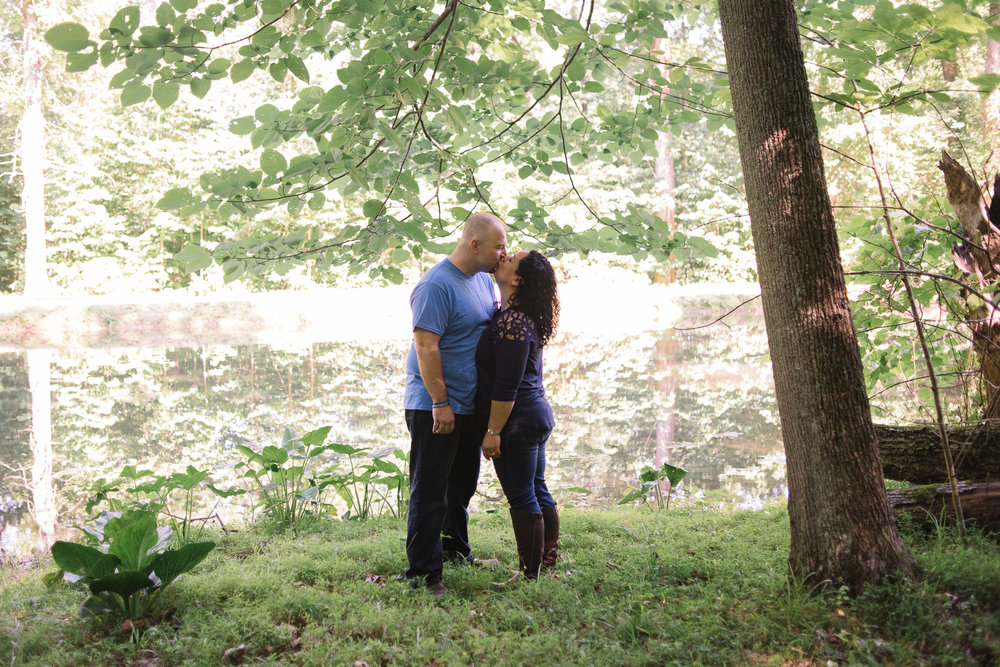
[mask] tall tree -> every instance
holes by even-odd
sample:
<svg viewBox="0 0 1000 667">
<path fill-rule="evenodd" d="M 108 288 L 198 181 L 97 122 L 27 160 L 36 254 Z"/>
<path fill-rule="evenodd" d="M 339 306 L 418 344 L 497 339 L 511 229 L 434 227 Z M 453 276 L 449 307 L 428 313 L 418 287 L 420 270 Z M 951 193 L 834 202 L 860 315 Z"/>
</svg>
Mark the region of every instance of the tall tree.
<svg viewBox="0 0 1000 667">
<path fill-rule="evenodd" d="M 858 347 L 851 318 L 834 220 L 824 175 L 822 155 L 792 0 L 765 0 L 755 3 L 720 0 L 719 5 L 738 137 L 787 464 L 791 534 L 790 567 L 797 576 L 841 580 L 856 588 L 896 570 L 910 570 L 913 560 L 896 531 L 889 509 Z"/>
<path fill-rule="evenodd" d="M 1000 88 L 988 95 L 984 101 L 984 118 L 985 136 L 988 147 L 991 151 L 990 166 L 995 170 L 1000 168 Z M 987 52 L 985 68 L 985 74 L 1000 74 L 1000 40 L 989 38 L 987 42 Z M 994 24 L 1000 27 L 1000 1 L 991 3 L 991 12 Z"/>
<path fill-rule="evenodd" d="M 21 199 L 26 228 L 25 277 L 24 294 L 33 296 L 44 295 L 47 291 L 47 279 L 45 249 L 45 226 L 43 166 L 44 124 L 42 101 L 42 60 L 40 52 L 41 41 L 38 31 L 38 21 L 32 0 L 23 0 L 22 9 L 23 26 L 22 45 L 24 80 L 23 85 L 25 105 L 21 126 L 21 160 L 23 179 Z"/>
<path fill-rule="evenodd" d="M 657 188 L 657 196 L 662 203 L 656 213 L 659 218 L 664 221 L 668 230 L 672 233 L 676 228 L 675 179 L 675 168 L 670 127 L 662 127 L 657 130 L 656 151 L 657 155 L 654 164 L 654 176 Z M 659 37 L 653 40 L 653 51 L 660 63 L 661 74 L 666 81 L 669 74 L 668 69 L 668 42 L 665 38 Z M 672 283 L 676 277 L 676 268 L 672 266 L 666 270 L 665 282 Z M 661 100 L 665 97 L 668 91 L 664 90 L 661 94 Z"/>
</svg>

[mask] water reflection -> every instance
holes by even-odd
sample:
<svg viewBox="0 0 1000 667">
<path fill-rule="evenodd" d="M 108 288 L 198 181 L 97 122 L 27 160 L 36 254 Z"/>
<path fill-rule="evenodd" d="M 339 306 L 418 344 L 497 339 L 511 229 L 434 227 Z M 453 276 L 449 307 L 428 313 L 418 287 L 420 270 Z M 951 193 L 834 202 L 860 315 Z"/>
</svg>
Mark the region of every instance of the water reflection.
<svg viewBox="0 0 1000 667">
<path fill-rule="evenodd" d="M 231 484 L 237 443 L 259 448 L 278 443 L 286 425 L 302 432 L 330 424 L 329 440 L 368 448 L 409 447 L 400 407 L 406 339 L 358 342 L 322 342 L 284 347 L 257 345 L 216 345 L 195 347 L 86 349 L 0 353 L 0 549 L 10 549 L 29 529 L 48 534 L 58 520 L 65 527 L 80 519 L 88 487 L 96 478 L 114 478 L 127 463 L 165 475 L 192 466 L 213 471 L 215 485 Z M 784 462 L 763 327 L 755 316 L 739 323 L 691 331 L 649 331 L 630 334 L 561 334 L 546 352 L 546 380 L 558 423 L 550 442 L 548 478 L 560 502 L 610 505 L 626 494 L 641 466 L 669 462 L 689 470 L 684 487 L 708 491 L 724 490 L 751 503 L 784 493 Z M 475 502 L 479 508 L 497 504 L 501 493 L 488 464 Z M 38 529 L 27 520 L 29 506 L 38 520 Z"/>
</svg>

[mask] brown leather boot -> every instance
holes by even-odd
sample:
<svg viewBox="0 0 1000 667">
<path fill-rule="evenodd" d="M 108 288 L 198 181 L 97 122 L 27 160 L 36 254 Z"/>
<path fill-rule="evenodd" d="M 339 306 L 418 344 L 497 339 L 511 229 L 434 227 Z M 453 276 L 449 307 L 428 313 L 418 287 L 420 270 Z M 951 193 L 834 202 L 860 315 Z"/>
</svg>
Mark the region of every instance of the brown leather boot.
<svg viewBox="0 0 1000 667">
<path fill-rule="evenodd" d="M 544 542 L 542 556 L 542 564 L 543 568 L 551 568 L 555 566 L 558 558 L 559 518 L 558 512 L 556 507 L 541 507 L 544 525 Z"/>
<path fill-rule="evenodd" d="M 544 537 L 543 514 L 511 509 L 510 510 L 519 560 L 519 569 L 526 579 L 537 579 L 541 566 Z"/>
</svg>

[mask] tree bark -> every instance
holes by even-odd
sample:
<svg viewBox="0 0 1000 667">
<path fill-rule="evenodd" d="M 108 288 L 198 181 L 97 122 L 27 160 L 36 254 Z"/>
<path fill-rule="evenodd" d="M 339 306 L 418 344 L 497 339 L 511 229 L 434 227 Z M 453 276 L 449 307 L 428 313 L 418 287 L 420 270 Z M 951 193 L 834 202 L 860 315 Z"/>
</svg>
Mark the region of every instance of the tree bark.
<svg viewBox="0 0 1000 667">
<path fill-rule="evenodd" d="M 44 125 L 42 94 L 41 57 L 38 48 L 39 44 L 38 23 L 32 0 L 23 0 L 22 9 L 23 27 L 22 46 L 24 79 L 23 86 L 25 102 L 24 113 L 21 124 L 21 160 L 23 179 L 21 200 L 26 229 L 25 270 L 24 295 L 29 296 L 44 296 L 48 291 L 46 260 L 43 165 Z"/>
<path fill-rule="evenodd" d="M 985 287 L 995 283 L 1000 269 L 1000 230 L 989 221 L 983 195 L 978 183 L 963 167 L 945 151 L 938 165 L 944 174 L 947 196 L 963 228 L 966 241 L 953 245 L 953 261 L 963 276 L 963 280 L 982 295 Z M 1000 313 L 993 303 L 966 290 L 968 308 L 964 319 L 972 334 L 972 347 L 979 361 L 983 396 L 983 418 L 989 420 L 1000 419 L 1000 329 Z"/>
<path fill-rule="evenodd" d="M 790 567 L 796 577 L 843 581 L 855 590 L 895 570 L 911 571 L 914 561 L 896 532 L 885 491 L 880 459 L 864 383 L 860 355 L 850 313 L 833 216 L 824 177 L 821 150 L 798 33 L 794 3 L 790 0 L 765 0 L 753 3 L 720 0 L 719 5 L 738 137 L 786 458 L 791 534 Z"/>
<path fill-rule="evenodd" d="M 941 435 L 937 426 L 902 427 L 897 426 L 875 425 L 885 478 L 917 484 L 944 483 L 947 477 L 941 446 Z M 981 480 L 1000 479 L 1000 457 L 996 456 L 1000 448 L 1000 426 L 982 425 L 948 429 L 949 440 L 955 453 L 956 477 L 961 480 Z"/>
<path fill-rule="evenodd" d="M 897 515 L 906 513 L 919 520 L 955 523 L 955 519 L 951 488 L 946 484 L 916 487 L 908 489 L 888 492 L 890 504 Z M 1000 530 L 1000 481 L 979 483 L 959 483 L 958 490 L 962 505 L 964 517 L 967 522 L 973 522 L 985 530 L 992 531 Z"/>
</svg>

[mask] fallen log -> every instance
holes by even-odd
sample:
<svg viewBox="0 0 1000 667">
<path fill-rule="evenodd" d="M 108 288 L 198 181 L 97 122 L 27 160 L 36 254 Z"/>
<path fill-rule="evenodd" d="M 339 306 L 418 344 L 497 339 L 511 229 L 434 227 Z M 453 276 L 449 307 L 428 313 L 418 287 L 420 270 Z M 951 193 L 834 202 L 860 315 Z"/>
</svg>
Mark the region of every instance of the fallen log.
<svg viewBox="0 0 1000 667">
<path fill-rule="evenodd" d="M 919 521 L 934 521 L 954 525 L 956 519 L 949 484 L 933 484 L 914 487 L 909 489 L 888 491 L 889 504 L 895 514 L 907 514 Z M 988 531 L 1000 531 L 1000 482 L 971 483 L 963 482 L 958 484 L 959 496 L 967 525 L 979 526 Z"/>
<path fill-rule="evenodd" d="M 939 430 L 936 426 L 902 427 L 897 426 L 875 425 L 885 478 L 917 484 L 931 484 L 943 482 L 947 480 Z M 956 475 L 959 480 L 1000 480 L 1000 425 L 979 424 L 972 426 L 949 428 L 948 434 L 955 460 Z"/>
</svg>

